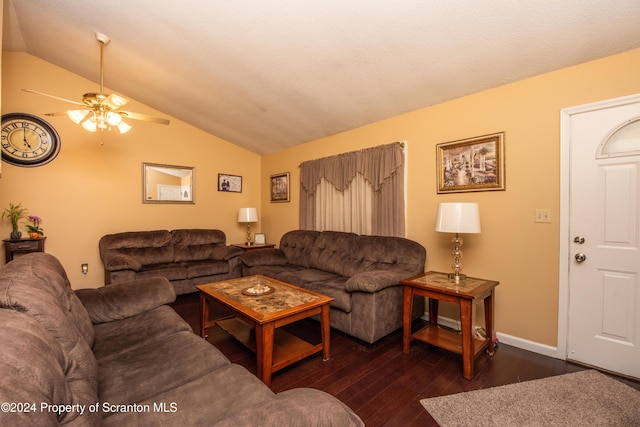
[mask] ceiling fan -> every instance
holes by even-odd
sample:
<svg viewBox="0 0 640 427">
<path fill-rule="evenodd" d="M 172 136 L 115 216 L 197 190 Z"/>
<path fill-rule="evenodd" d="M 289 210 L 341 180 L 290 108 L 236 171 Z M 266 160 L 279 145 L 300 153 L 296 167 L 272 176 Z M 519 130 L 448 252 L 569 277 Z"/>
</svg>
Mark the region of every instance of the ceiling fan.
<svg viewBox="0 0 640 427">
<path fill-rule="evenodd" d="M 104 94 L 104 70 L 103 66 L 104 46 L 110 42 L 109 37 L 96 31 L 96 38 L 100 46 L 100 89 L 98 93 L 93 92 L 85 93 L 82 97 L 82 102 L 75 101 L 29 89 L 21 89 L 24 91 L 53 98 L 82 107 L 79 109 L 69 110 L 65 112 L 45 113 L 46 116 L 68 115 L 73 122 L 81 125 L 85 129 L 92 132 L 109 130 L 115 127 L 122 133 L 128 132 L 132 127 L 122 119 L 140 120 L 167 125 L 171 122 L 167 119 L 157 118 L 143 114 L 120 110 L 118 110 L 129 102 L 126 98 L 116 94 Z"/>
</svg>

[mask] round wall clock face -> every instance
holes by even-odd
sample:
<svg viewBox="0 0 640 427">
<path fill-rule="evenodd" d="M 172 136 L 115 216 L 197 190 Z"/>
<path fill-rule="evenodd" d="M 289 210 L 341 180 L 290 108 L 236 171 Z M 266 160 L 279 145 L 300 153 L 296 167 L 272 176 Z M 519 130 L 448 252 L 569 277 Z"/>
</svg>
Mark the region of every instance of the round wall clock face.
<svg viewBox="0 0 640 427">
<path fill-rule="evenodd" d="M 0 142 L 3 161 L 17 166 L 30 167 L 43 165 L 53 160 L 60 151 L 60 138 L 54 128 L 44 120 L 36 116 L 24 113 L 9 113 L 3 115 L 0 136 Z"/>
</svg>

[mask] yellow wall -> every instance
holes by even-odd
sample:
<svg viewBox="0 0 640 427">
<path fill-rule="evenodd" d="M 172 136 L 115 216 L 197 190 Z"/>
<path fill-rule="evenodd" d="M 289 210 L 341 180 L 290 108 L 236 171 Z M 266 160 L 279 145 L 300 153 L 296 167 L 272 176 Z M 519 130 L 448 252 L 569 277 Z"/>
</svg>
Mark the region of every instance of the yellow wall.
<svg viewBox="0 0 640 427">
<path fill-rule="evenodd" d="M 261 157 L 170 117 L 172 123 L 168 126 L 130 120 L 133 129 L 129 133 L 105 132 L 103 146 L 99 134 L 89 133 L 71 122 L 66 116 L 44 117 L 41 113 L 65 111 L 70 104 L 24 92 L 20 88 L 29 88 L 75 100 L 84 93 L 97 90 L 98 85 L 28 54 L 3 52 L 2 73 L 2 113 L 23 112 L 39 115 L 56 128 L 63 142 L 60 154 L 50 164 L 33 168 L 16 167 L 3 162 L 0 183 L 0 209 L 7 208 L 10 202 L 23 204 L 31 213 L 43 217 L 42 226 L 47 237 L 45 250 L 59 258 L 65 268 L 74 288 L 97 287 L 103 284 L 103 270 L 98 251 L 98 240 L 104 234 L 124 231 L 185 228 L 218 228 L 226 232 L 228 242 L 242 242 L 245 238 L 245 224 L 237 224 L 237 211 L 240 206 L 260 206 L 259 170 Z M 195 205 L 142 204 L 142 162 L 195 167 Z M 243 176 L 243 189 L 241 193 L 217 192 L 217 173 Z M 167 116 L 131 99 L 126 109 L 162 117 Z M 5 220 L 0 222 L 0 237 L 7 238 L 11 230 L 10 223 Z M 89 275 L 83 276 L 80 271 L 80 264 L 89 262 Z M 4 247 L 0 255 L 4 264 Z M 253 228 L 259 232 L 260 222 Z"/>
<path fill-rule="evenodd" d="M 298 224 L 299 164 L 303 161 L 397 141 L 407 141 L 407 237 L 418 241 L 427 248 L 427 269 L 449 271 L 451 262 L 451 236 L 434 232 L 438 202 L 471 201 L 480 203 L 482 234 L 464 236 L 464 272 L 470 275 L 499 280 L 496 303 L 496 328 L 502 333 L 554 347 L 557 342 L 559 237 L 560 139 L 559 116 L 562 108 L 640 92 L 640 48 L 628 52 L 489 90 L 386 120 L 279 152 L 262 158 L 262 226 L 269 240 L 277 242 L 282 234 Z M 506 191 L 437 195 L 436 190 L 436 144 L 505 131 Z M 270 174 L 291 171 L 291 203 L 269 203 L 267 180 Z M 533 223 L 535 208 L 552 209 L 552 224 Z"/>
</svg>

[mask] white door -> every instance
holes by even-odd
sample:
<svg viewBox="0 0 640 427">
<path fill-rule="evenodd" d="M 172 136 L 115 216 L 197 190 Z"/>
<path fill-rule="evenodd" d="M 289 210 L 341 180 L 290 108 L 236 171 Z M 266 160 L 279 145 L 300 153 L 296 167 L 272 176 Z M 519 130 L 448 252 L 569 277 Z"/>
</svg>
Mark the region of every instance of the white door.
<svg viewBox="0 0 640 427">
<path fill-rule="evenodd" d="M 640 99 L 630 103 L 627 98 L 626 102 L 604 104 L 570 116 L 570 130 L 569 234 L 568 251 L 569 258 L 567 355 L 568 359 L 640 379 L 640 129 Z"/>
</svg>

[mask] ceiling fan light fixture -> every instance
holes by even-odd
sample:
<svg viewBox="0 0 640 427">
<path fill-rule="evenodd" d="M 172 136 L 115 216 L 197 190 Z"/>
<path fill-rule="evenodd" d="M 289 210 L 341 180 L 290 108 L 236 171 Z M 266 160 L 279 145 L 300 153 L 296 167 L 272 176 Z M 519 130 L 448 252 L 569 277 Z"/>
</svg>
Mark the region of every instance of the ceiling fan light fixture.
<svg viewBox="0 0 640 427">
<path fill-rule="evenodd" d="M 128 131 L 132 129 L 132 127 L 125 122 L 123 121 L 117 125 L 117 127 L 121 134 L 127 133 Z"/>
</svg>

